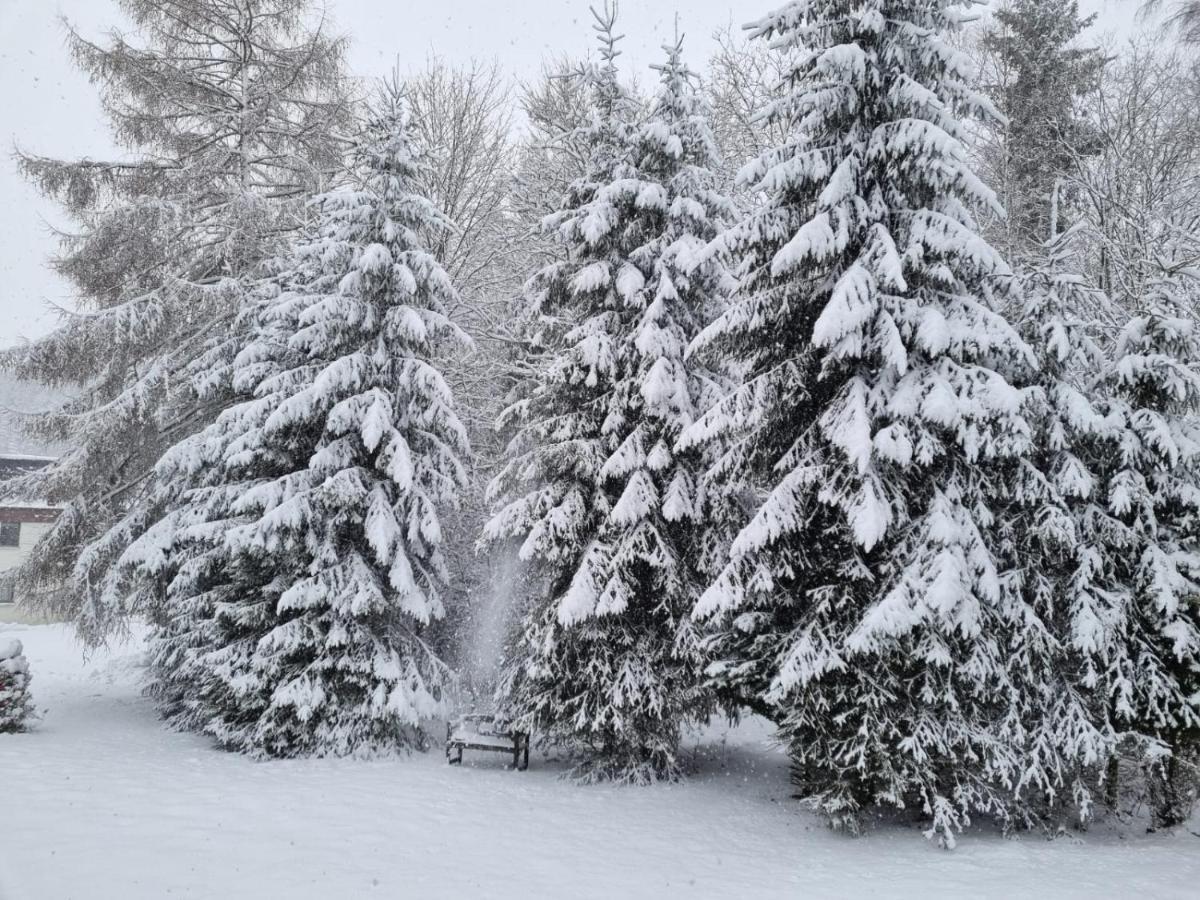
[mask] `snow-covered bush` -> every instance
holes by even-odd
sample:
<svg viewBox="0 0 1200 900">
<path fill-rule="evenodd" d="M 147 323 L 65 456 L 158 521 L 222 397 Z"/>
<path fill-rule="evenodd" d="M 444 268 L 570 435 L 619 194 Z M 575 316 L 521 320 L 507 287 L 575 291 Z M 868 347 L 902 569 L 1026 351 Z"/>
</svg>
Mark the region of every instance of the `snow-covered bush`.
<svg viewBox="0 0 1200 900">
<path fill-rule="evenodd" d="M 0 733 L 22 731 L 33 712 L 32 701 L 29 686 L 31 678 L 28 662 L 24 655 L 22 643 L 15 639 L 10 639 L 5 642 L 0 642 Z"/>
</svg>

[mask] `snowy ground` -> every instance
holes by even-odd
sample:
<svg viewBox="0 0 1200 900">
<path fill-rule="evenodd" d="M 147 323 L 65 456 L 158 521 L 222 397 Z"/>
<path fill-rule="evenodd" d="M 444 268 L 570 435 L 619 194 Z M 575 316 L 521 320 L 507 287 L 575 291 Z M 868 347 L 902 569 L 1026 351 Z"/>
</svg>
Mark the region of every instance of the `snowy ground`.
<svg viewBox="0 0 1200 900">
<path fill-rule="evenodd" d="M 258 763 L 214 750 L 205 739 L 165 731 L 139 692 L 138 648 L 130 646 L 86 663 L 63 627 L 0 626 L 0 635 L 22 639 L 34 674 L 33 691 L 45 718 L 31 734 L 0 736 L 0 897 L 4 900 L 131 900 L 171 898 L 308 898 L 573 897 L 967 897 L 1200 897 L 1200 839 L 1185 829 L 1174 835 L 1125 834 L 1104 829 L 1052 841 L 1033 835 L 1008 840 L 990 832 L 967 834 L 953 853 L 934 849 L 913 829 L 893 824 L 853 840 L 830 832 L 789 798 L 785 760 L 764 745 L 765 731 L 753 726 L 697 744 L 697 775 L 685 784 L 648 789 L 575 786 L 561 781 L 559 764 L 536 759 L 528 773 L 506 772 L 499 756 L 451 769 L 439 753 L 381 762 L 313 761 Z"/>
</svg>

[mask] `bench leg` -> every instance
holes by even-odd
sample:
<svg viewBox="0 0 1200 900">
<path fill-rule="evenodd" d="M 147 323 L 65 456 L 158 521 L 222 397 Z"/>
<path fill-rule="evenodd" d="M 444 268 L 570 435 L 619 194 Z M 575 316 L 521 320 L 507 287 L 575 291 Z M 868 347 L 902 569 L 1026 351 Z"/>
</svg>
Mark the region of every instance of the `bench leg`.
<svg viewBox="0 0 1200 900">
<path fill-rule="evenodd" d="M 528 769 L 529 749 L 529 739 L 527 735 L 514 735 L 515 754 L 514 767 L 519 771 L 524 771 Z"/>
</svg>

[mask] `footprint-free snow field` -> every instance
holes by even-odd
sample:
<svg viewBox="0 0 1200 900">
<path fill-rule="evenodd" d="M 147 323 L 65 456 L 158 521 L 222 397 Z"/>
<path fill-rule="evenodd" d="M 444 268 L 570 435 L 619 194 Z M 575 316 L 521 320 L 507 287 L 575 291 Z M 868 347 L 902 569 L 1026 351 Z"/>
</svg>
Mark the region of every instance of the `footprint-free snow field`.
<svg viewBox="0 0 1200 900">
<path fill-rule="evenodd" d="M 1037 833 L 1006 838 L 985 827 L 965 834 L 954 852 L 937 850 L 911 825 L 887 823 L 856 839 L 834 834 L 790 797 L 786 758 L 768 745 L 768 730 L 755 721 L 733 730 L 713 729 L 689 742 L 696 772 L 688 782 L 651 788 L 580 787 L 562 780 L 563 764 L 535 757 L 528 773 L 508 771 L 501 755 L 469 755 L 463 768 L 448 767 L 441 752 L 370 762 L 339 760 L 259 762 L 219 751 L 205 738 L 166 731 L 141 693 L 141 651 L 136 641 L 83 661 L 80 649 L 63 626 L 0 626 L 0 636 L 22 640 L 34 677 L 31 688 L 43 719 L 26 735 L 0 735 L 0 899 L 9 900 L 159 900 L 177 898 L 322 900 L 458 898 L 865 897 L 1195 897 L 1200 895 L 1200 839 L 1187 828 L 1169 836 L 1109 825 L 1051 840 Z"/>
</svg>

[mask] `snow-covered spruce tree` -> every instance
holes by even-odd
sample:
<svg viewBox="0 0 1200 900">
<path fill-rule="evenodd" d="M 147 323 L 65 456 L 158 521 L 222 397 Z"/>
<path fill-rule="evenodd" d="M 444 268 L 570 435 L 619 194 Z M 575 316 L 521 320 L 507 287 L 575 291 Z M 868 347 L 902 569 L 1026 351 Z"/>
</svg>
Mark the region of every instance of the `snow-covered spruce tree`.
<svg viewBox="0 0 1200 900">
<path fill-rule="evenodd" d="M 1114 361 L 1102 380 L 1116 434 L 1115 446 L 1105 454 L 1104 489 L 1109 515 L 1105 532 L 1113 587 L 1100 617 L 1097 673 L 1088 675 L 1100 684 L 1125 752 L 1132 752 L 1144 765 L 1155 827 L 1171 827 L 1188 819 L 1200 782 L 1200 478 L 1200 334 L 1189 312 L 1200 298 L 1200 279 L 1178 273 L 1162 277 L 1147 299 L 1145 313 L 1132 319 L 1119 338 Z"/>
<path fill-rule="evenodd" d="M 30 433 L 71 448 L 56 464 L 7 486 L 23 496 L 39 496 L 65 509 L 51 531 L 40 541 L 19 573 L 19 591 L 31 604 L 77 621 L 82 637 L 95 641 L 120 622 L 122 589 L 111 579 L 115 558 L 158 510 L 149 475 L 163 450 L 209 423 L 224 403 L 222 380 L 229 338 L 247 279 L 305 219 L 305 201 L 342 158 L 341 132 L 351 113 L 342 67 L 344 43 L 310 21 L 310 0 L 121 0 L 119 6 L 135 29 L 129 37 L 116 31 L 101 45 L 69 30 L 67 40 L 76 61 L 100 88 L 103 107 L 123 156 L 115 161 L 49 159 L 25 154 L 18 158 L 23 171 L 48 195 L 61 202 L 78 227 L 66 236 L 54 267 L 74 287 L 77 307 L 51 335 L 3 354 L 0 363 L 21 378 L 61 387 L 70 399 L 52 412 L 28 420 Z"/>
<path fill-rule="evenodd" d="M 234 383 L 252 397 L 226 411 L 205 431 L 168 452 L 158 469 L 161 477 L 190 483 L 184 503 L 131 547 L 123 559 L 152 590 L 167 577 L 165 613 L 153 640 L 155 674 L 166 714 L 183 727 L 203 729 L 227 747 L 270 756 L 363 754 L 426 745 L 425 722 L 441 713 L 450 673 L 422 633 L 444 614 L 440 592 L 446 580 L 440 517 L 465 482 L 466 437 L 442 374 L 429 362 L 444 343 L 470 343 L 444 312 L 456 299 L 451 281 L 424 242 L 449 223 L 417 189 L 421 172 L 399 93 L 393 89 L 373 113 L 355 153 L 357 187 L 323 195 L 315 202 L 316 223 L 291 252 L 292 269 L 280 277 L 283 291 L 262 301 L 258 339 L 237 356 Z"/>
<path fill-rule="evenodd" d="M 7 733 L 23 731 L 33 713 L 32 697 L 29 690 L 30 675 L 28 662 L 23 653 L 22 643 L 14 639 L 10 639 L 0 646 L 0 733 Z"/>
<path fill-rule="evenodd" d="M 612 779 L 641 783 L 678 775 L 677 747 L 683 722 L 707 715 L 712 701 L 700 687 L 701 658 L 689 612 L 701 585 L 701 570 L 717 553 L 712 511 L 700 482 L 704 459 L 698 451 L 675 452 L 676 439 L 701 411 L 717 378 L 683 360 L 687 344 L 726 294 L 728 277 L 716 260 L 693 266 L 693 256 L 716 236 L 731 207 L 713 188 L 714 145 L 703 106 L 675 47 L 670 48 L 657 101 L 644 126 L 629 124 L 630 105 L 617 80 L 612 15 L 598 15 L 604 65 L 589 72 L 598 112 L 585 134 L 591 153 L 587 174 L 572 185 L 561 212 L 546 220 L 569 254 L 531 278 L 526 294 L 532 318 L 547 324 L 545 349 L 531 394 L 505 414 L 516 429 L 509 463 L 493 483 L 492 494 L 504 504 L 484 533 L 491 542 L 521 541 L 519 555 L 533 569 L 517 642 L 502 679 L 501 701 L 519 726 L 550 742 L 588 754 L 575 773 L 584 780 Z"/>
<path fill-rule="evenodd" d="M 1111 423 L 1095 385 L 1108 363 L 1097 339 L 1108 299 L 1078 276 L 1080 227 L 1052 238 L 1039 253 L 1024 259 L 1011 296 L 1013 316 L 1039 364 L 1032 375 L 1024 368 L 1012 374 L 1025 389 L 1026 413 L 1034 434 L 1030 454 L 1006 463 L 1007 502 L 996 514 L 1008 588 L 1024 597 L 1022 620 L 1009 639 L 1007 665 L 1010 686 L 1000 725 L 1006 738 L 1024 757 L 1013 791 L 1043 820 L 1073 815 L 1082 825 L 1092 816 L 1096 789 L 1116 748 L 1116 737 L 1102 684 L 1103 648 L 1113 627 L 1108 601 L 1114 594 L 1108 537 L 1111 527 L 1103 496 L 1103 468 L 1115 453 Z"/>
<path fill-rule="evenodd" d="M 950 3 L 885 0 L 795 0 L 753 25 L 755 35 L 794 55 L 792 76 L 766 116 L 795 116 L 794 135 L 742 171 L 766 199 L 760 209 L 711 245 L 742 260 L 740 287 L 728 312 L 704 331 L 694 351 L 730 357 L 746 365 L 745 383 L 685 433 L 682 447 L 719 438 L 725 454 L 711 471 L 717 481 L 762 475 L 769 493 L 732 545 L 729 563 L 697 603 L 696 616 L 713 621 L 714 680 L 773 713 L 791 752 L 796 784 L 835 824 L 857 829 L 863 808 L 876 803 L 920 809 L 946 845 L 976 811 L 1008 816 L 1010 788 L 1020 770 L 1018 754 L 995 723 L 1008 698 L 1007 639 L 1021 621 L 1021 598 L 1005 584 L 991 538 L 1000 461 L 1025 454 L 1031 440 L 1020 393 L 998 372 L 1031 365 L 1031 351 L 994 308 L 993 293 L 1007 266 L 977 233 L 968 208 L 996 202 L 966 165 L 958 114 L 990 110 L 969 87 L 966 61 L 944 39 L 960 18 Z"/>
<path fill-rule="evenodd" d="M 230 530 L 252 520 L 234 509 L 247 487 L 270 473 L 231 470 L 226 461 L 234 446 L 286 395 L 262 386 L 304 361 L 288 344 L 298 328 L 298 309 L 305 303 L 304 295 L 281 295 L 289 282 L 313 280 L 318 273 L 311 255 L 301 261 L 281 257 L 270 262 L 274 274 L 250 286 L 236 331 L 247 336 L 248 343 L 230 362 L 230 388 L 241 404 L 233 404 L 209 426 L 168 449 L 155 467 L 156 499 L 163 512 L 125 551 L 114 566 L 114 578 L 121 585 L 129 608 L 151 610 L 151 677 L 147 689 L 165 719 L 179 729 L 215 732 L 227 744 L 230 728 L 212 725 L 238 709 L 236 720 L 251 728 L 265 707 L 260 694 L 232 691 L 234 668 L 227 664 L 221 680 L 210 678 L 217 650 L 228 662 L 249 660 L 262 633 L 271 627 L 272 607 L 255 599 L 253 579 L 242 576 L 226 539 Z"/>
</svg>

